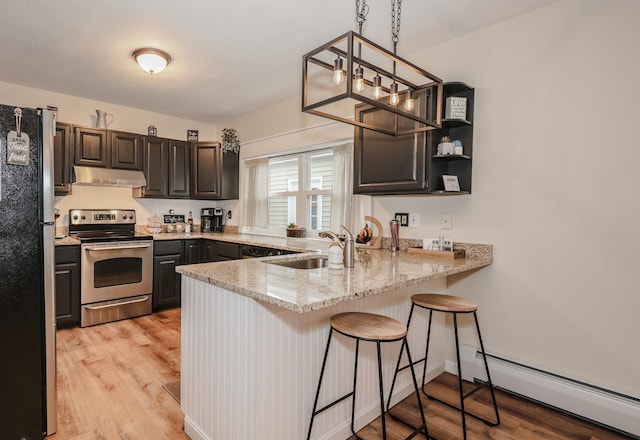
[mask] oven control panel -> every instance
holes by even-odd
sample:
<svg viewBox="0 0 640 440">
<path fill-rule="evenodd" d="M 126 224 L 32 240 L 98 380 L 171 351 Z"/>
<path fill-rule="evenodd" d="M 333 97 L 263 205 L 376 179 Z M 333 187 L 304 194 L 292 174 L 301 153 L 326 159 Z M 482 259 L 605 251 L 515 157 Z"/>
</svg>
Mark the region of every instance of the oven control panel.
<svg viewBox="0 0 640 440">
<path fill-rule="evenodd" d="M 69 211 L 69 223 L 72 225 L 102 225 L 125 224 L 136 224 L 136 219 L 135 210 L 95 210 L 73 209 Z"/>
</svg>

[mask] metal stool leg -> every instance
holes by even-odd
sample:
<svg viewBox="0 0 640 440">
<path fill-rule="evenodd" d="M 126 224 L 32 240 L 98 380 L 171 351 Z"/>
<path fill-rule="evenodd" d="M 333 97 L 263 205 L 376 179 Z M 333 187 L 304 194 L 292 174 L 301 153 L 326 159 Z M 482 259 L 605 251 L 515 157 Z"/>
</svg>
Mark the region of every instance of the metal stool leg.
<svg viewBox="0 0 640 440">
<path fill-rule="evenodd" d="M 413 365 L 408 343 L 406 336 L 403 341 L 403 345 L 406 345 L 407 356 L 409 362 L 412 379 L 414 385 L 415 395 L 417 399 L 419 411 L 420 413 L 422 424 L 408 439 L 412 438 L 420 432 L 423 431 L 426 438 L 429 439 L 430 437 L 428 431 L 427 423 L 425 418 L 424 411 L 422 403 L 419 392 L 417 380 L 414 370 L 412 366 Z M 426 358 L 425 361 L 426 364 Z"/>
<path fill-rule="evenodd" d="M 463 439 L 467 439 L 466 422 L 466 415 L 464 407 L 464 394 L 462 381 L 461 368 L 461 364 L 459 344 L 459 340 L 457 318 L 457 313 L 453 313 L 455 339 L 457 362 L 458 379 L 460 402 L 460 407 L 462 422 Z"/>
<path fill-rule="evenodd" d="M 316 411 L 320 392 L 322 382 L 329 350 L 333 332 L 333 328 L 330 328 L 330 330 L 324 355 L 321 371 L 318 383 L 317 390 L 314 401 L 314 404 L 307 437 L 307 440 L 309 440 L 311 435 L 313 423 L 314 419 L 318 412 Z"/>
<path fill-rule="evenodd" d="M 361 438 L 356 434 L 354 426 L 355 413 L 356 395 L 356 388 L 357 376 L 358 364 L 359 344 L 360 340 L 356 339 L 355 359 L 354 364 L 354 377 L 353 381 L 352 402 L 351 425 L 351 429 L 352 433 L 356 440 L 361 440 Z"/>
<path fill-rule="evenodd" d="M 433 310 L 429 309 L 429 315 L 428 328 L 426 344 L 425 349 L 424 363 L 423 370 L 422 383 L 421 387 L 423 394 L 428 397 L 428 396 L 424 389 L 426 378 L 426 372 L 427 368 L 428 356 L 429 347 L 431 331 L 432 321 Z"/>
<path fill-rule="evenodd" d="M 385 418 L 384 397 L 383 384 L 381 355 L 380 342 L 376 340 L 377 358 L 378 367 L 379 385 L 380 396 L 381 418 L 383 436 L 383 440 L 386 440 L 387 436 L 386 435 L 386 423 Z"/>
<path fill-rule="evenodd" d="M 490 391 L 493 403 L 496 419 L 495 423 L 484 420 L 484 422 L 490 426 L 498 426 L 500 423 L 498 408 L 495 396 L 494 388 L 492 382 L 489 370 L 486 356 L 483 343 L 479 324 L 476 312 L 473 313 L 478 337 L 480 345 L 486 373 L 487 377 L 487 381 Z"/>
<path fill-rule="evenodd" d="M 472 389 L 468 392 L 464 393 L 462 386 L 461 364 L 459 342 L 457 316 L 458 312 L 445 312 L 453 314 L 455 336 L 458 380 L 460 403 L 459 408 L 430 394 L 426 393 L 423 385 L 423 392 L 428 398 L 439 402 L 461 412 L 463 434 L 463 438 L 467 439 L 466 420 L 466 414 L 483 422 L 489 426 L 497 426 L 500 422 L 497 404 L 493 387 L 490 376 L 479 325 L 475 310 L 473 313 L 478 337 L 483 358 L 485 369 L 487 376 L 487 382 L 481 384 Z M 489 386 L 496 418 L 496 423 L 469 412 L 465 408 L 464 401 L 485 386 Z"/>
<path fill-rule="evenodd" d="M 387 404 L 387 411 L 390 407 L 390 403 L 393 392 L 395 385 L 398 373 L 412 365 L 411 360 L 408 365 L 401 368 L 400 367 L 401 360 L 404 348 L 404 344 L 402 344 L 401 348 L 396 365 L 395 372 L 392 381 L 391 389 L 389 394 L 389 398 Z M 408 330 L 410 325 L 415 304 L 412 304 L 409 315 L 407 323 L 407 328 Z M 420 361 L 416 361 L 417 364 Z"/>
</svg>

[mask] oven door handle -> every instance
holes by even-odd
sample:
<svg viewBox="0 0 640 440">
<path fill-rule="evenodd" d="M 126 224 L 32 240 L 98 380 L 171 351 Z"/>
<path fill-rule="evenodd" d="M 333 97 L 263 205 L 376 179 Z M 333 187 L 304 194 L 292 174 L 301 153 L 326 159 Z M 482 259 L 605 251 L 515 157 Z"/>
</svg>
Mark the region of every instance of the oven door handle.
<svg viewBox="0 0 640 440">
<path fill-rule="evenodd" d="M 149 248 L 151 244 L 143 244 L 139 245 L 135 245 L 117 246 L 104 246 L 86 247 L 85 250 L 90 251 L 98 251 L 119 250 L 134 249 Z"/>
<path fill-rule="evenodd" d="M 85 306 L 86 309 L 91 310 L 95 310 L 114 307 L 119 306 L 137 303 L 142 302 L 148 301 L 150 297 L 148 295 L 138 299 L 110 304 L 99 306 Z"/>
</svg>

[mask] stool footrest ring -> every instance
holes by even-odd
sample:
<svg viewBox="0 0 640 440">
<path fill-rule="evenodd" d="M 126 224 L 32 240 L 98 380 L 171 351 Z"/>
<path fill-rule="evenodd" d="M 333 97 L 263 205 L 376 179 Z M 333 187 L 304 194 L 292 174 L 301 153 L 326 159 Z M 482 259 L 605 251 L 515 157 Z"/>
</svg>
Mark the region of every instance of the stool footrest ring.
<svg viewBox="0 0 640 440">
<path fill-rule="evenodd" d="M 433 436 L 426 434 L 426 427 L 424 424 L 419 427 L 416 427 L 404 420 L 397 416 L 393 414 L 388 409 L 387 413 L 392 419 L 403 424 L 404 425 L 414 430 L 414 432 L 408 437 L 404 440 L 408 440 L 412 438 L 421 433 L 425 438 L 436 440 Z"/>
<path fill-rule="evenodd" d="M 341 402 L 346 399 L 350 397 L 355 393 L 351 392 L 350 392 L 321 408 L 312 414 L 315 416 L 323 412 Z"/>
<path fill-rule="evenodd" d="M 424 395 L 430 399 L 438 402 L 458 411 L 461 411 L 460 407 L 457 406 L 445 401 L 438 398 L 424 391 L 424 387 L 422 387 L 422 391 Z M 464 413 L 478 420 L 483 422 L 489 426 L 499 426 L 499 421 L 497 422 L 491 421 L 482 417 L 472 413 L 465 409 Z M 482 388 L 482 386 L 478 386 L 475 391 L 478 389 Z"/>
</svg>

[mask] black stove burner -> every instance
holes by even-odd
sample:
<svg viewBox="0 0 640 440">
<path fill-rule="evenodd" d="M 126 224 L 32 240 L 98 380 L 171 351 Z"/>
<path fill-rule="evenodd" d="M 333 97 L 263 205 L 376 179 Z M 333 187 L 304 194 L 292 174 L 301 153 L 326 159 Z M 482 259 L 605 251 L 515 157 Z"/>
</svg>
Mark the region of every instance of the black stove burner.
<svg viewBox="0 0 640 440">
<path fill-rule="evenodd" d="M 79 239 L 82 243 L 97 242 L 125 241 L 148 240 L 153 240 L 152 236 L 144 234 L 136 234 L 134 224 L 124 225 L 94 225 L 70 225 L 69 230 L 69 235 Z"/>
<path fill-rule="evenodd" d="M 98 242 L 121 241 L 150 240 L 152 240 L 153 236 L 144 235 L 128 234 L 112 231 L 90 231 L 88 232 L 80 232 L 70 235 L 78 238 L 82 242 Z"/>
</svg>

